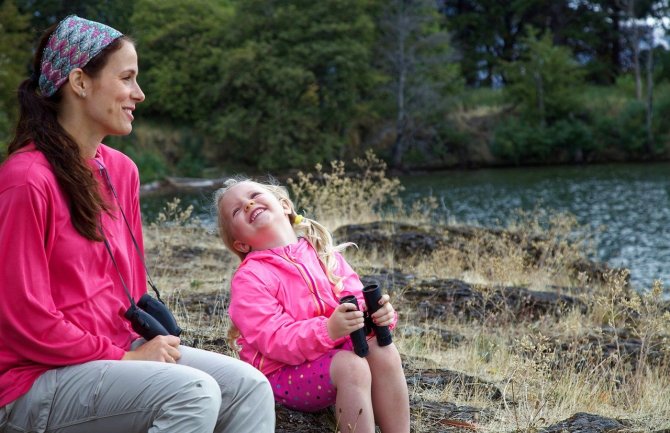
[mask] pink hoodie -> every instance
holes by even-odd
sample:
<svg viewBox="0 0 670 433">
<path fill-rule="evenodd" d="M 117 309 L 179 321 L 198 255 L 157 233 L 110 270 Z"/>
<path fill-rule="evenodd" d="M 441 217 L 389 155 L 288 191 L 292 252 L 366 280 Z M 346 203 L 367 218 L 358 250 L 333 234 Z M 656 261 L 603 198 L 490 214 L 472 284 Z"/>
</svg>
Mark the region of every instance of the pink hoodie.
<svg viewBox="0 0 670 433">
<path fill-rule="evenodd" d="M 137 336 L 122 315 L 130 304 L 120 283 L 119 276 L 103 243 L 87 240 L 76 231 L 71 221 L 68 202 L 57 182 L 52 169 L 42 153 L 30 146 L 11 155 L 0 167 L 0 408 L 28 391 L 39 375 L 50 369 L 102 359 L 120 359 Z M 100 144 L 96 157 L 107 169 L 141 250 L 142 236 L 139 203 L 139 178 L 136 166 L 129 158 L 113 149 Z M 114 208 L 113 215 L 102 215 L 102 223 L 121 273 L 136 300 L 147 290 L 145 272 L 115 200 L 107 195 Z M 95 178 L 101 181 L 97 163 L 90 161 Z"/>
<path fill-rule="evenodd" d="M 339 293 L 334 293 L 334 286 L 330 283 L 312 246 L 303 238 L 296 243 L 283 247 L 249 253 L 237 270 L 232 280 L 229 313 L 232 321 L 242 334 L 237 342 L 241 347 L 240 358 L 249 363 L 267 375 L 286 365 L 298 365 L 317 358 L 329 350 L 343 343 L 347 337 L 335 341 L 330 338 L 327 331 L 327 320 L 339 303 L 339 297 L 352 294 L 358 298 L 359 309 L 364 309 L 363 286 L 358 276 L 340 254 L 336 254 L 338 265 L 335 274 L 342 277 L 343 290 Z"/>
</svg>

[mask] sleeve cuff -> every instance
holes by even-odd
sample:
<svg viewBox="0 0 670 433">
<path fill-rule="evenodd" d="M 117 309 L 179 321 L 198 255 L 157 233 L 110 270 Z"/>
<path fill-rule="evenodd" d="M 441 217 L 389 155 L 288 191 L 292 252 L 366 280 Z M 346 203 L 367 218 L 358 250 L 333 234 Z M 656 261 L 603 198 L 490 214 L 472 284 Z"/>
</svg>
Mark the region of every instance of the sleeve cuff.
<svg viewBox="0 0 670 433">
<path fill-rule="evenodd" d="M 319 341 L 323 346 L 325 348 L 330 349 L 338 346 L 345 341 L 346 337 L 341 338 L 334 341 L 329 335 L 327 325 L 328 320 L 324 317 L 322 321 L 317 330 L 317 337 Z"/>
</svg>

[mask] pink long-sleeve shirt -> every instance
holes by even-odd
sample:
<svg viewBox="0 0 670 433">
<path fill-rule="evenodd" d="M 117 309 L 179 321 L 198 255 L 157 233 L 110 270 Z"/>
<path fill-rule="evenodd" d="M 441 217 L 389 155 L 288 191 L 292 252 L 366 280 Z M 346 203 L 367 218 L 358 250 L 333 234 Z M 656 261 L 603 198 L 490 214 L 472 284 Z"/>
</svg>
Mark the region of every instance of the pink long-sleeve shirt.
<svg viewBox="0 0 670 433">
<path fill-rule="evenodd" d="M 240 265 L 231 282 L 231 300 L 228 313 L 234 325 L 239 329 L 241 336 L 236 342 L 241 346 L 240 357 L 267 375 L 286 365 L 297 365 L 317 358 L 329 350 L 343 343 L 345 339 L 333 340 L 328 336 L 327 321 L 339 303 L 339 298 L 346 295 L 355 295 L 360 309 L 364 310 L 363 286 L 358 276 L 340 254 L 336 254 L 338 265 L 335 274 L 342 277 L 343 289 L 339 294 L 328 279 L 312 246 L 303 238 L 296 243 L 283 247 L 249 253 Z"/>
<path fill-rule="evenodd" d="M 71 222 L 68 201 L 60 188 L 50 165 L 41 152 L 30 145 L 10 156 L 0 167 L 0 408 L 28 391 L 36 379 L 46 370 L 93 360 L 122 358 L 136 335 L 122 315 L 130 304 L 104 243 L 87 240 L 78 233 Z M 143 265 L 119 210 L 119 204 L 127 217 L 142 254 L 143 250 L 139 198 L 139 178 L 137 168 L 131 160 L 120 152 L 101 144 L 94 158 L 105 166 L 119 197 L 119 202 L 114 199 L 94 160 L 90 161 L 91 168 L 113 210 L 102 216 L 102 225 L 124 280 L 136 300 L 147 291 Z"/>
</svg>

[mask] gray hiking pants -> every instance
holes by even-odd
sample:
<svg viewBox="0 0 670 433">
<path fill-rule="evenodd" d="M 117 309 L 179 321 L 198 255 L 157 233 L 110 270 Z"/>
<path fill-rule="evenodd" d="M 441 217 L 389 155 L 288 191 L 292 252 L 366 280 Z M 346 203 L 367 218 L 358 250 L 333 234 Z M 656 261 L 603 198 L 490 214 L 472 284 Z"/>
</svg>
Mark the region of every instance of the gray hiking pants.
<svg viewBox="0 0 670 433">
<path fill-rule="evenodd" d="M 236 359 L 212 352 L 181 346 L 181 359 L 175 364 L 144 361 L 96 361 L 50 370 L 40 376 L 28 393 L 0 409 L 0 433 L 138 433 L 142 432 L 201 433 L 217 432 L 238 433 L 273 432 L 275 423 L 274 400 L 271 388 L 266 378 L 255 368 Z"/>
</svg>

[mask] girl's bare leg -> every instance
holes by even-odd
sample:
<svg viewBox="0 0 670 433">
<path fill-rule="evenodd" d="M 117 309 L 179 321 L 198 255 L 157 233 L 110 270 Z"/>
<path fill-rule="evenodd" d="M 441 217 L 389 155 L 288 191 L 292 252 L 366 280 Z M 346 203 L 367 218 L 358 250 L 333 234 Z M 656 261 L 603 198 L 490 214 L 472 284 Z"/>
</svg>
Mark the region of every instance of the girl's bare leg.
<svg viewBox="0 0 670 433">
<path fill-rule="evenodd" d="M 410 429 L 409 399 L 407 385 L 399 353 L 394 344 L 382 347 L 378 345 L 375 338 L 368 340 L 370 352 L 366 358 L 369 364 L 372 376 L 372 402 L 376 421 L 383 433 L 408 433 Z"/>
<path fill-rule="evenodd" d="M 373 409 L 371 398 L 371 377 L 370 368 L 366 360 L 347 350 L 342 350 L 335 355 L 330 367 L 331 378 L 337 390 L 336 403 L 336 416 L 338 420 L 338 431 L 342 433 L 374 433 L 375 429 Z"/>
</svg>

